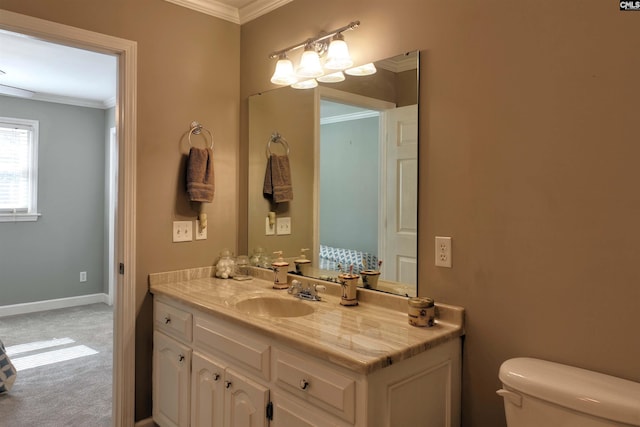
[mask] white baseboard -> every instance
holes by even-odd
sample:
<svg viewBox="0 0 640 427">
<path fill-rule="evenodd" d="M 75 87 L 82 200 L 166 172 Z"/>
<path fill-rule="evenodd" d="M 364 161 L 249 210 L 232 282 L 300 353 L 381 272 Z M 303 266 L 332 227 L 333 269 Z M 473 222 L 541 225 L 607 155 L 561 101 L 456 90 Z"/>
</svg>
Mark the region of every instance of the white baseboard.
<svg viewBox="0 0 640 427">
<path fill-rule="evenodd" d="M 135 423 L 135 427 L 157 427 L 157 426 L 153 421 L 151 417 L 141 420 Z"/>
<path fill-rule="evenodd" d="M 30 313 L 50 310 L 99 303 L 109 304 L 109 299 L 107 294 L 91 294 L 89 295 L 85 295 L 73 297 L 25 303 L 4 306 L 0 306 L 0 317 L 12 316 L 13 315 Z"/>
</svg>

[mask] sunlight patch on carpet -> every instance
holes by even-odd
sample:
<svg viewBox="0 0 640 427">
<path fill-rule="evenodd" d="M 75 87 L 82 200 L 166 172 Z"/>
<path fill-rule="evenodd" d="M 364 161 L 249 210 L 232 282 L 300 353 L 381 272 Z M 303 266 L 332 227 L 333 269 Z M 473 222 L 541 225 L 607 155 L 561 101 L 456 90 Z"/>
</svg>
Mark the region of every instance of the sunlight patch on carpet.
<svg viewBox="0 0 640 427">
<path fill-rule="evenodd" d="M 39 341 L 28 343 L 11 346 L 6 347 L 6 351 L 9 356 L 13 357 L 19 354 L 52 347 L 74 343 L 75 341 L 70 338 L 61 338 L 59 339 L 55 339 L 43 341 Z"/>
<path fill-rule="evenodd" d="M 48 365 L 78 358 L 93 355 L 98 353 L 98 351 L 83 345 L 79 345 L 71 347 L 39 353 L 33 355 L 16 358 L 12 358 L 12 362 L 18 372 L 24 370 L 41 366 Z"/>
</svg>

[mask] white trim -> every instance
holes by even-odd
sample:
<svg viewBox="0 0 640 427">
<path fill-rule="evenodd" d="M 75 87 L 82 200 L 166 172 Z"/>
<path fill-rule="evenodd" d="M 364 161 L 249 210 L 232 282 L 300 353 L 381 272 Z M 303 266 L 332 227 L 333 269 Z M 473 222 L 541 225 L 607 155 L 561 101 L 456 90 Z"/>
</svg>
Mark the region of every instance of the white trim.
<svg viewBox="0 0 640 427">
<path fill-rule="evenodd" d="M 268 13 L 294 0 L 256 0 L 241 8 L 237 8 L 214 0 L 164 0 L 172 3 L 225 20 L 238 24 L 243 24 Z"/>
<path fill-rule="evenodd" d="M 234 7 L 223 4 L 214 0 L 166 0 L 166 1 L 203 13 L 229 21 L 240 25 L 240 19 L 238 9 Z"/>
<path fill-rule="evenodd" d="M 120 188 L 124 190 L 118 195 L 121 214 L 118 219 L 118 250 L 117 259 L 126 266 L 125 274 L 119 276 L 116 292 L 116 302 L 114 312 L 114 355 L 113 378 L 113 422 L 116 427 L 133 427 L 135 417 L 135 318 L 136 312 L 135 273 L 136 269 L 135 260 L 136 246 L 135 238 L 136 164 L 136 115 L 137 43 L 132 41 L 52 22 L 8 11 L 3 10 L 0 14 L 0 29 L 28 35 L 52 42 L 118 56 L 118 101 L 116 107 L 116 125 L 118 130 L 119 152 L 120 159 L 124 160 L 120 165 Z"/>
<path fill-rule="evenodd" d="M 294 0 L 256 0 L 244 7 L 239 10 L 240 24 L 243 24 L 257 18 L 270 12 Z"/>
<path fill-rule="evenodd" d="M 323 118 L 320 119 L 320 125 L 337 123 L 349 121 L 358 120 L 380 116 L 380 112 L 372 110 L 358 112 L 345 114 Z"/>
<path fill-rule="evenodd" d="M 94 294 L 71 297 L 49 300 L 25 303 L 4 306 L 0 306 L 0 318 L 3 317 L 37 312 L 86 305 L 97 303 L 108 303 L 108 295 L 103 293 L 101 294 Z"/>
<path fill-rule="evenodd" d="M 0 216 L 0 222 L 30 222 L 37 221 L 42 214 L 40 213 L 11 213 L 7 214 L 3 213 Z"/>
</svg>

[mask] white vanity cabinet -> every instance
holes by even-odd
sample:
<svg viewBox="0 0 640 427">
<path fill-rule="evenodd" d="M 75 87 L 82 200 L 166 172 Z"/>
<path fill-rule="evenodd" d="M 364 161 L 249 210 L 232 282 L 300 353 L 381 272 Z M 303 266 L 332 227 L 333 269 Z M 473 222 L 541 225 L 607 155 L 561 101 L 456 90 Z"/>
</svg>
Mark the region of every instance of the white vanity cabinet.
<svg viewBox="0 0 640 427">
<path fill-rule="evenodd" d="M 208 357 L 195 352 L 192 360 L 191 427 L 210 427 L 214 426 L 237 427 L 267 427 L 266 409 L 269 402 L 269 389 L 234 372 Z"/>
<path fill-rule="evenodd" d="M 391 427 L 415 425 L 431 427 L 458 427 L 460 423 L 460 338 L 450 339 L 389 366 L 372 369 L 357 368 L 359 361 L 353 360 L 354 368 L 330 361 L 321 348 L 296 344 L 287 338 L 244 320 L 229 318 L 199 310 L 166 296 L 156 296 L 154 300 L 155 320 L 154 342 L 153 409 L 154 421 L 161 427 L 179 426 L 204 427 Z"/>
<path fill-rule="evenodd" d="M 163 427 L 189 427 L 190 410 L 189 403 L 191 367 L 191 355 L 192 351 L 190 347 L 192 328 L 191 322 L 192 314 L 163 303 L 157 302 L 154 308 L 154 326 L 153 375 L 153 418 L 157 424 Z"/>
</svg>

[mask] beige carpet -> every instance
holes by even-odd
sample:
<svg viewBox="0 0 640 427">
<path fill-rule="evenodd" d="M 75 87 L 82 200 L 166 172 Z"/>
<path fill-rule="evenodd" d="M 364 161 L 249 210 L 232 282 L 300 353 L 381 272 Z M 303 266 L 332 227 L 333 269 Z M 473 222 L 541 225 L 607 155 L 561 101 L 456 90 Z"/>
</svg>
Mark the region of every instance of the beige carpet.
<svg viewBox="0 0 640 427">
<path fill-rule="evenodd" d="M 0 318 L 0 337 L 8 351 L 9 356 L 18 370 L 16 382 L 9 393 L 0 395 L 0 427 L 111 427 L 113 320 L 112 308 L 104 304 L 91 305 Z"/>
</svg>

